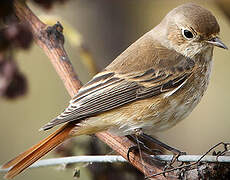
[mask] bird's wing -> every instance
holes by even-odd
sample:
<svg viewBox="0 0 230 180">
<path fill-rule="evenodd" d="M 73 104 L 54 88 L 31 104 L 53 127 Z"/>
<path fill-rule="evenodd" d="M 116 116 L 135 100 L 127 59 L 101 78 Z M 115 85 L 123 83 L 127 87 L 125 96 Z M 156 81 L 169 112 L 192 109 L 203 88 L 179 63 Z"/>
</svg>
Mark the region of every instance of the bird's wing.
<svg viewBox="0 0 230 180">
<path fill-rule="evenodd" d="M 55 119 L 45 125 L 42 129 L 46 130 L 55 126 L 62 123 L 79 120 L 96 115 L 103 112 L 107 111 L 138 100 L 160 95 L 177 88 L 183 85 L 187 80 L 191 74 L 193 66 L 192 67 L 190 63 L 190 68 L 186 68 L 182 69 L 177 67 L 177 66 L 165 69 L 157 70 L 151 68 L 141 72 L 137 73 L 119 74 L 110 70 L 106 70 L 98 74 L 90 81 L 81 88 L 78 93 L 70 102 L 70 104 L 66 110 L 60 115 Z M 185 64 L 187 61 L 185 59 Z"/>
</svg>

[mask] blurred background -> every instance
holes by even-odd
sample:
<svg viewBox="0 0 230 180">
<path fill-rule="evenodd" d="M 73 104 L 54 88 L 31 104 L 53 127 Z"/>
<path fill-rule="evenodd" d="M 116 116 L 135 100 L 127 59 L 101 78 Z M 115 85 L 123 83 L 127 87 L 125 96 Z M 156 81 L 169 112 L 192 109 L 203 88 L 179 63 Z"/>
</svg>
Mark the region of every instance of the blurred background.
<svg viewBox="0 0 230 180">
<path fill-rule="evenodd" d="M 87 82 L 92 76 L 95 70 L 100 71 L 131 44 L 145 33 L 158 24 L 165 15 L 173 8 L 183 3 L 191 1 L 181 0 L 174 1 L 168 0 L 110 0 L 70 0 L 62 5 L 56 5 L 49 11 L 38 7 L 33 4 L 28 4 L 37 15 L 44 17 L 51 16 L 64 25 L 65 43 L 66 50 L 80 78 L 83 83 Z M 20 69 L 26 76 L 28 83 L 28 92 L 25 96 L 12 100 L 0 98 L 0 117 L 1 121 L 0 132 L 0 164 L 2 164 L 48 135 L 51 132 L 39 132 L 38 129 L 60 113 L 68 104 L 70 98 L 62 83 L 44 52 L 34 43 L 30 50 L 24 51 L 18 51 L 15 55 Z M 229 92 L 230 86 L 230 52 L 222 49 L 216 48 L 214 54 L 214 63 L 213 70 L 209 87 L 201 102 L 195 109 L 190 116 L 170 130 L 156 134 L 156 137 L 166 143 L 190 154 L 201 154 L 205 152 L 212 146 L 221 141 L 230 142 L 230 136 L 229 130 L 230 124 L 230 96 Z M 225 44 L 230 48 L 230 16 L 226 13 L 230 12 L 230 2 L 226 0 L 221 1 L 207 0 L 192 1 L 207 8 L 216 16 L 221 28 L 220 36 Z M 62 167 L 48 167 L 43 168 L 28 170 L 17 177 L 18 180 L 41 179 L 72 179 L 74 172 L 72 168 L 62 171 L 56 171 Z M 95 62 L 96 68 L 90 72 L 79 54 L 79 48 L 73 45 L 71 41 L 71 33 L 66 34 L 71 28 L 65 29 L 65 24 L 68 24 L 78 31 L 81 36 L 84 47 L 89 51 Z M 73 155 L 85 155 L 90 152 L 85 152 L 80 144 L 93 143 L 88 136 L 73 139 L 78 143 L 73 151 Z M 86 168 L 87 164 L 75 165 L 81 172 L 80 179 L 96 179 L 92 174 L 92 169 Z M 108 166 L 108 164 L 100 164 L 101 168 Z M 55 155 L 51 153 L 47 157 L 52 157 Z M 107 154 L 113 153 L 106 149 Z M 0 173 L 0 179 L 4 176 Z M 104 148 L 107 148 L 104 143 Z"/>
</svg>

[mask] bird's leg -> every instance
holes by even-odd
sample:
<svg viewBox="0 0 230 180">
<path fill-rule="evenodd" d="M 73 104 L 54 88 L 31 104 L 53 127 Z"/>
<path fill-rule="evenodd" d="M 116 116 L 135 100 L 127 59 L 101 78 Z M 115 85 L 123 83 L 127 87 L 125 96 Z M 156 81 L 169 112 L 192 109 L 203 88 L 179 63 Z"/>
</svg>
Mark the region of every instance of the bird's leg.
<svg viewBox="0 0 230 180">
<path fill-rule="evenodd" d="M 141 141 L 134 135 L 127 135 L 127 139 L 128 137 L 129 139 L 137 144 L 139 144 L 139 146 L 137 145 L 131 146 L 128 151 L 127 156 L 128 160 L 130 160 L 129 157 L 130 152 L 135 152 L 133 153 L 140 151 L 138 150 L 142 150 L 149 154 L 162 154 L 162 151 L 161 151 L 157 149 L 151 149 L 144 144 L 145 143 Z"/>
<path fill-rule="evenodd" d="M 171 161 L 165 166 L 164 171 L 169 168 L 172 167 L 172 166 L 177 159 L 178 161 L 179 156 L 184 155 L 186 155 L 186 152 L 183 152 L 179 150 L 164 143 L 158 140 L 157 139 L 150 136 L 144 133 L 142 133 L 141 132 L 140 137 L 149 141 L 158 145 L 171 152 L 175 155 Z M 179 165 L 180 166 L 183 164 Z"/>
<path fill-rule="evenodd" d="M 158 145 L 171 152 L 173 152 L 171 153 L 178 155 L 176 154 L 182 155 L 186 154 L 186 153 L 179 150 L 164 143 L 160 141 L 153 137 L 151 137 L 151 136 L 144 133 L 141 133 L 140 136 L 142 138 Z"/>
<path fill-rule="evenodd" d="M 140 137 L 140 134 L 144 133 L 140 130 L 142 129 L 137 129 L 135 134 L 133 135 L 127 135 L 127 139 L 128 138 L 132 141 L 136 143 L 136 145 L 130 147 L 128 151 L 127 156 L 128 160 L 130 160 L 129 157 L 130 152 L 140 152 L 138 151 L 142 150 L 151 155 L 162 154 L 162 151 L 157 149 L 151 149 L 144 144 L 144 142 L 137 138 Z"/>
</svg>

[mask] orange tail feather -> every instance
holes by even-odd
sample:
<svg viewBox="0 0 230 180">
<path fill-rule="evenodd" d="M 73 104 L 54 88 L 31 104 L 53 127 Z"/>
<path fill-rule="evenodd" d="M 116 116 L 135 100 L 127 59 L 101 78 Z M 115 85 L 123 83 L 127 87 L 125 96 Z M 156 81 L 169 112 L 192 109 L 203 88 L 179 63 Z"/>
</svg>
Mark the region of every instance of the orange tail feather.
<svg viewBox="0 0 230 180">
<path fill-rule="evenodd" d="M 13 166 L 7 173 L 4 178 L 11 179 L 17 175 L 46 154 L 54 148 L 70 137 L 70 132 L 75 126 L 75 124 L 68 123 L 60 128 L 56 131 L 40 142 L 24 152 L 19 155 L 15 158 L 5 164 L 0 168 L 4 169 Z"/>
</svg>

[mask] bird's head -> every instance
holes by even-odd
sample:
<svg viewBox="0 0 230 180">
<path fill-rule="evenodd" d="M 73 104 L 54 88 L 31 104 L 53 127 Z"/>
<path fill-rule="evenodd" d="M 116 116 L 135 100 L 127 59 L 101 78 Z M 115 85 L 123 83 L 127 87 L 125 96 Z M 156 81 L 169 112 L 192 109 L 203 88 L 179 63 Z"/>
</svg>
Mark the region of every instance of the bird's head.
<svg viewBox="0 0 230 180">
<path fill-rule="evenodd" d="M 165 26 L 168 43 L 170 48 L 174 48 L 178 52 L 188 57 L 192 57 L 197 54 L 208 48 L 212 48 L 215 46 L 222 48 L 227 49 L 227 46 L 222 42 L 218 36 L 220 31 L 220 28 L 215 16 L 213 16 L 211 12 L 204 8 L 193 3 L 186 3 L 176 8 L 169 12 L 162 22 L 163 26 Z"/>
</svg>

